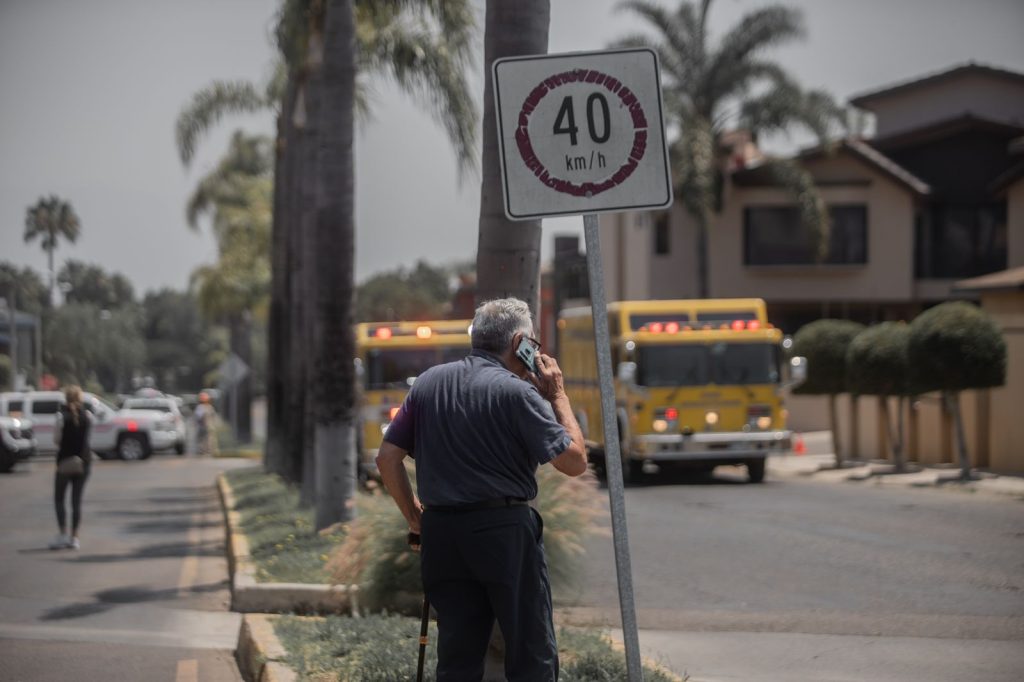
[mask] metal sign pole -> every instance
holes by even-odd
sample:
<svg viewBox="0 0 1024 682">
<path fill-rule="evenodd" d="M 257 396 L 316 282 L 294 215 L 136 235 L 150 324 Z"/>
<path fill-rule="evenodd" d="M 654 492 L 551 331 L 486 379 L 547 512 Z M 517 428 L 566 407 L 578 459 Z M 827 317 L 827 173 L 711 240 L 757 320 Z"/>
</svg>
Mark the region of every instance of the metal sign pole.
<svg viewBox="0 0 1024 682">
<path fill-rule="evenodd" d="M 603 266 L 600 249 L 599 220 L 597 214 L 584 214 L 586 252 L 601 399 L 605 454 L 605 464 L 608 486 L 623 635 L 629 682 L 643 681 L 633 589 L 624 498 L 624 488 L 611 360 Z"/>
</svg>

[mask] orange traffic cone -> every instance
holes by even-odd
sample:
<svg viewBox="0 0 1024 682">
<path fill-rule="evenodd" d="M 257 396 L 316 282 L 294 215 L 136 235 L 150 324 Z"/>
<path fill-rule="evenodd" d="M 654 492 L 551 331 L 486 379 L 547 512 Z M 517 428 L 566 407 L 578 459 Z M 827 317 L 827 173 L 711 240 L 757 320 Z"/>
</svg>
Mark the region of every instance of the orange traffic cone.
<svg viewBox="0 0 1024 682">
<path fill-rule="evenodd" d="M 802 455 L 806 454 L 806 447 L 803 436 L 799 432 L 794 434 L 792 450 L 794 455 Z"/>
</svg>

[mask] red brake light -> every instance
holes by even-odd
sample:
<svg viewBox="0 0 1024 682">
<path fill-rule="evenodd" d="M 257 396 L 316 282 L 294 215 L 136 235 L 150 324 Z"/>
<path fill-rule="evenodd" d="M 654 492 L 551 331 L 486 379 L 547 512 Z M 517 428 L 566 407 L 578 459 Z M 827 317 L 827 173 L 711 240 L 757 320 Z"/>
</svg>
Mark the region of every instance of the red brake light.
<svg viewBox="0 0 1024 682">
<path fill-rule="evenodd" d="M 392 330 L 387 327 L 380 327 L 375 330 L 374 334 L 376 338 L 385 340 L 392 338 Z"/>
<path fill-rule="evenodd" d="M 678 333 L 680 329 L 680 326 L 678 322 L 670 322 L 666 324 L 665 331 L 668 333 Z"/>
<path fill-rule="evenodd" d="M 650 333 L 661 333 L 664 329 L 664 325 L 660 322 L 653 322 L 650 326 Z"/>
<path fill-rule="evenodd" d="M 665 418 L 668 420 L 674 420 L 678 419 L 679 414 L 678 409 L 674 407 L 670 407 L 665 410 Z"/>
<path fill-rule="evenodd" d="M 127 430 L 130 432 L 138 432 L 138 426 L 137 422 L 133 420 L 129 420 L 126 425 Z"/>
<path fill-rule="evenodd" d="M 756 330 L 760 329 L 760 322 L 757 320 L 752 320 L 747 323 L 747 328 L 750 330 Z"/>
<path fill-rule="evenodd" d="M 744 329 L 744 320 L 734 320 L 731 325 L 733 330 L 740 331 Z"/>
</svg>

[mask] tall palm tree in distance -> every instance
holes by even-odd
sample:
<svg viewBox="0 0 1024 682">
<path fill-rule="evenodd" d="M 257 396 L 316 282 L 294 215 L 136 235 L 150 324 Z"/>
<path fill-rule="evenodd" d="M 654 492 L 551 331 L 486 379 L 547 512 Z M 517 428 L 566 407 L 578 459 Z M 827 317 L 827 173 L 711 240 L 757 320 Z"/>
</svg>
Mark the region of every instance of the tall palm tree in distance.
<svg viewBox="0 0 1024 682">
<path fill-rule="evenodd" d="M 81 222 L 71 205 L 54 194 L 47 198 L 40 198 L 35 206 L 28 207 L 26 214 L 24 240 L 27 243 L 39 238 L 42 247 L 48 256 L 49 282 L 49 298 L 51 306 L 54 301 L 55 274 L 54 267 L 54 253 L 61 239 L 74 243 L 81 233 Z"/>
<path fill-rule="evenodd" d="M 699 295 L 709 296 L 707 236 L 712 213 L 719 208 L 723 174 L 729 150 L 722 142 L 722 134 L 735 127 L 748 131 L 756 142 L 757 137 L 801 127 L 809 130 L 825 145 L 831 132 L 845 123 L 845 111 L 824 91 L 804 91 L 780 65 L 764 56 L 765 51 L 803 37 L 804 29 L 801 11 L 781 6 L 765 6 L 750 11 L 713 45 L 706 26 L 711 0 L 682 0 L 673 12 L 650 0 L 627 0 L 618 6 L 641 17 L 655 32 L 630 35 L 616 42 L 615 47 L 649 47 L 658 54 L 661 70 L 666 125 L 676 136 L 669 147 L 677 193 L 697 225 Z M 795 193 L 803 221 L 816 237 L 818 255 L 825 255 L 829 220 L 826 208 L 808 173 L 791 161 L 776 158 L 769 165 L 777 181 Z"/>
</svg>

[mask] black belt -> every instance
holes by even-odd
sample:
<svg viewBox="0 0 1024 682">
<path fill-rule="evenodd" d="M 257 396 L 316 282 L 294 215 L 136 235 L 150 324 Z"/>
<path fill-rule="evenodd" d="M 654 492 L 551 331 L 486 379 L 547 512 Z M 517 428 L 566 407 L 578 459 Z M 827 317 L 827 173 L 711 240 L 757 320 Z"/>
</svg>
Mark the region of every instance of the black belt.
<svg viewBox="0 0 1024 682">
<path fill-rule="evenodd" d="M 467 512 L 487 509 L 517 506 L 527 506 L 528 500 L 520 498 L 508 497 L 503 497 L 479 502 L 454 505 L 427 505 L 423 508 L 427 511 L 434 511 L 456 513 Z"/>
</svg>

